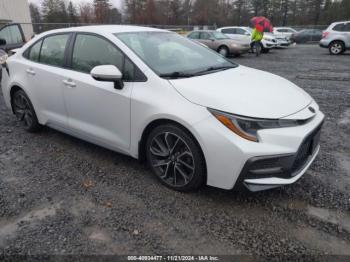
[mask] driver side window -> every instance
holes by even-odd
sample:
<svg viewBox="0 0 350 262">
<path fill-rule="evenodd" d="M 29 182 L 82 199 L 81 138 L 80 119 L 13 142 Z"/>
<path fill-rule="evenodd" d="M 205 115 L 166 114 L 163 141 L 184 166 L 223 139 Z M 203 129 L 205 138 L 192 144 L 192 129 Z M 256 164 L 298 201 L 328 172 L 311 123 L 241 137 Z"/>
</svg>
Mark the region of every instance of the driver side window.
<svg viewBox="0 0 350 262">
<path fill-rule="evenodd" d="M 73 70 L 78 71 L 85 73 L 90 73 L 93 68 L 100 65 L 113 65 L 117 67 L 123 74 L 123 80 L 128 81 L 140 81 L 143 79 L 138 79 L 142 74 L 140 71 L 118 48 L 108 41 L 98 36 L 86 34 L 78 34 L 76 38 L 73 50 L 72 60 L 72 64 L 71 66 Z"/>
</svg>

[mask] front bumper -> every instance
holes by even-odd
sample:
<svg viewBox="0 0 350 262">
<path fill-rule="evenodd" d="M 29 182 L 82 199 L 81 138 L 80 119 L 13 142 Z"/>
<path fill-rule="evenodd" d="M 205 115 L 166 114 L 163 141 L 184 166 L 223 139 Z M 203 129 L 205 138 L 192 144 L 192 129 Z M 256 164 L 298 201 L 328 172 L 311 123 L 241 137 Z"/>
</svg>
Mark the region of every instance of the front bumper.
<svg viewBox="0 0 350 262">
<path fill-rule="evenodd" d="M 290 176 L 286 175 L 277 174 L 277 167 L 284 167 L 284 171 L 290 171 L 290 167 L 294 162 L 302 144 L 307 137 L 319 127 L 324 120 L 324 114 L 319 109 L 318 105 L 314 101 L 309 105 L 316 109 L 313 119 L 300 126 L 284 128 L 262 130 L 258 132 L 260 143 L 252 142 L 241 138 L 219 122 L 215 117 L 211 117 L 194 125 L 193 132 L 201 147 L 206 161 L 207 177 L 207 185 L 229 190 L 234 188 L 237 185 L 250 182 L 250 189 L 256 191 L 293 183 L 301 177 L 305 172 L 316 156 L 319 149 L 314 149 L 312 157 L 308 156 L 307 160 L 301 164 L 299 169 L 294 169 Z M 252 159 L 276 158 L 277 157 L 285 156 L 286 158 L 276 166 L 267 166 L 276 169 L 266 170 L 271 172 L 260 173 L 261 177 L 248 176 L 244 176 L 247 172 L 248 163 Z M 310 112 L 307 106 L 305 109 L 295 114 L 288 117 L 288 119 L 309 119 Z M 251 185 L 260 184 L 259 189 L 254 189 Z M 249 180 L 254 179 L 254 181 Z"/>
<path fill-rule="evenodd" d="M 301 144 L 296 154 L 288 154 L 271 156 L 255 157 L 252 158 L 247 161 L 240 175 L 236 184 L 240 185 L 242 184 L 247 187 L 251 191 L 259 191 L 273 188 L 294 183 L 303 175 L 315 159 L 320 149 L 319 142 L 323 121 L 319 126 L 306 137 Z"/>
</svg>

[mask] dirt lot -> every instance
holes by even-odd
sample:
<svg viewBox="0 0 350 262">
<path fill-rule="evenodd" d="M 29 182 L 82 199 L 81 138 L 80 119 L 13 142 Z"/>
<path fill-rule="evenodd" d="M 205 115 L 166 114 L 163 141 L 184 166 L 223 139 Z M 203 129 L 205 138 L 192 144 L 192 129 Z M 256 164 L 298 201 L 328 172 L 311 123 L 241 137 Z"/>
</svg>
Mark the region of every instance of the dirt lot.
<svg viewBox="0 0 350 262">
<path fill-rule="evenodd" d="M 0 106 L 0 253 L 11 254 L 206 254 L 245 254 L 275 258 L 295 255 L 317 261 L 320 254 L 350 254 L 350 54 L 336 57 L 329 55 L 327 51 L 311 45 L 301 45 L 285 50 L 275 50 L 258 58 L 250 54 L 234 60 L 239 63 L 271 72 L 290 79 L 311 94 L 319 104 L 326 117 L 322 138 L 322 152 L 305 176 L 292 186 L 255 194 L 220 190 L 206 187 L 197 192 L 185 194 L 172 191 L 162 186 L 144 165 L 135 160 L 87 143 L 47 128 L 39 134 L 29 134 L 23 131 L 20 125 L 5 106 L 1 94 Z"/>
</svg>

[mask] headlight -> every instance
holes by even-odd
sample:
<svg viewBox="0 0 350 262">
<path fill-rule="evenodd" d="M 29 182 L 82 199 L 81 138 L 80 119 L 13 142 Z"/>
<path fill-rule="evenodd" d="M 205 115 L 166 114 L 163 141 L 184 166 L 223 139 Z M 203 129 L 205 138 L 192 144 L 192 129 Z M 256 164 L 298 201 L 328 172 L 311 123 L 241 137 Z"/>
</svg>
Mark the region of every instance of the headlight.
<svg viewBox="0 0 350 262">
<path fill-rule="evenodd" d="M 1 50 L 0 51 L 0 65 L 6 64 L 5 63 L 8 57 L 7 53 Z"/>
<path fill-rule="evenodd" d="M 266 119 L 258 119 L 239 116 L 234 115 L 215 110 L 211 109 L 208 109 L 219 121 L 232 131 L 243 138 L 251 141 L 258 142 L 258 138 L 257 134 L 258 130 L 265 129 L 270 129 L 288 127 L 297 126 L 301 124 L 301 121 L 297 120 L 290 120 L 278 119 L 274 120 Z"/>
</svg>

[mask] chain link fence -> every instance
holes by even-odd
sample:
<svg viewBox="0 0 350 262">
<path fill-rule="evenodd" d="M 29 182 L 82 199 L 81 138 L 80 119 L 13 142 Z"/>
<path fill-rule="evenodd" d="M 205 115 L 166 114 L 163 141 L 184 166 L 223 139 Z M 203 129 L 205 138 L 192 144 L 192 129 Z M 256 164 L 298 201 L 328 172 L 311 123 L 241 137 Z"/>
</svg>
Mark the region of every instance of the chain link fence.
<svg viewBox="0 0 350 262">
<path fill-rule="evenodd" d="M 16 23 L 20 24 L 25 36 L 26 41 L 30 40 L 33 36 L 41 33 L 47 31 L 55 29 L 63 28 L 67 28 L 81 26 L 88 26 L 97 25 L 99 24 L 83 23 Z M 155 25 L 149 24 L 151 25 L 138 25 L 140 26 L 144 26 L 157 28 L 164 29 L 180 33 L 181 34 L 185 34 L 191 31 L 196 30 L 204 29 L 205 30 L 213 30 L 217 29 L 217 25 Z M 305 26 L 289 26 L 299 31 L 305 29 L 312 29 L 325 30 L 327 27 L 327 25 L 309 25 Z M 9 21 L 0 21 L 0 28 L 4 27 L 4 26 L 9 24 Z M 0 34 L 1 37 L 1 31 Z"/>
</svg>

